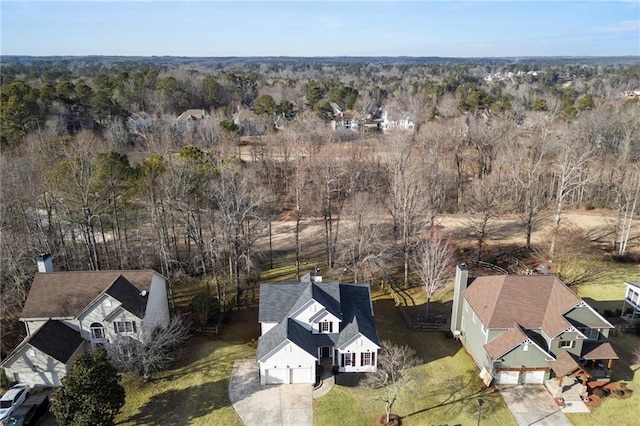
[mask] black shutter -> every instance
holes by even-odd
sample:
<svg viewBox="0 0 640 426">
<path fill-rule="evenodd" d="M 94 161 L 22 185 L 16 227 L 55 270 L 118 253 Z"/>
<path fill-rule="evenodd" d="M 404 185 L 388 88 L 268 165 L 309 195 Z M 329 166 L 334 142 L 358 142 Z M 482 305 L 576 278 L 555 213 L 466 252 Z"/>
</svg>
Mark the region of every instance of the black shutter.
<svg viewBox="0 0 640 426">
<path fill-rule="evenodd" d="M 132 326 L 134 334 L 135 333 L 137 333 L 137 329 L 136 322 L 134 321 L 132 321 Z"/>
<path fill-rule="evenodd" d="M 329 333 L 333 333 L 333 324 L 331 321 L 329 324 Z"/>
<path fill-rule="evenodd" d="M 114 328 L 114 332 L 117 334 L 118 333 L 117 322 L 114 322 L 113 324 Z"/>
<path fill-rule="evenodd" d="M 364 365 L 364 353 L 361 353 L 361 359 L 360 366 Z"/>
</svg>

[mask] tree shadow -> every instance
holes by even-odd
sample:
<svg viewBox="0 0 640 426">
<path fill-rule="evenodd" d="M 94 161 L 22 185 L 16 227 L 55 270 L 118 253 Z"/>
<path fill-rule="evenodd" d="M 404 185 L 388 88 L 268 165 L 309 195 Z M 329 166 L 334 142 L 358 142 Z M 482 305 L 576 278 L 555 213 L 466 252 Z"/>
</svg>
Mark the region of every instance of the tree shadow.
<svg viewBox="0 0 640 426">
<path fill-rule="evenodd" d="M 154 396 L 141 408 L 137 414 L 122 422 L 137 425 L 167 425 L 188 424 L 195 419 L 209 414 L 214 410 L 231 405 L 228 396 L 228 378 L 214 382 L 207 383 L 178 390 L 169 390 Z"/>
<path fill-rule="evenodd" d="M 443 387 L 433 392 L 439 395 L 443 393 L 447 395 L 442 401 L 438 403 L 403 416 L 403 418 L 410 418 L 435 409 L 446 407 L 445 414 L 453 410 L 467 412 L 467 417 L 471 417 L 478 412 L 479 405 L 478 400 L 482 399 L 483 403 L 482 408 L 482 417 L 490 417 L 491 414 L 500 409 L 502 402 L 499 392 L 494 388 L 478 387 L 476 381 L 471 379 L 465 382 L 464 378 L 460 376 L 452 379 L 442 384 Z"/>
</svg>

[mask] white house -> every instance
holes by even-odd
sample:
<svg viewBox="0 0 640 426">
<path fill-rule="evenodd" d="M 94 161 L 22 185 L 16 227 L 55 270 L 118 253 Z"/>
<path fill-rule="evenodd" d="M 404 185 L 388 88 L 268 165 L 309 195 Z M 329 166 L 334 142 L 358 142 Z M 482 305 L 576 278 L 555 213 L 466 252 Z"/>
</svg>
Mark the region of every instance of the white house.
<svg viewBox="0 0 640 426">
<path fill-rule="evenodd" d="M 299 282 L 289 282 L 274 284 L 261 284 L 259 319 L 261 326 L 261 335 L 258 341 L 257 356 L 262 384 L 316 383 L 316 365 L 320 363 L 329 365 L 341 372 L 375 372 L 379 343 L 374 321 L 369 284 L 344 284 L 333 282 L 322 282 L 321 277 L 308 274 Z"/>
<path fill-rule="evenodd" d="M 27 336 L 23 341 L 0 365 L 11 379 L 34 386 L 57 386 L 76 354 L 101 346 L 106 346 L 117 343 L 119 339 L 129 339 L 142 340 L 145 330 L 167 325 L 170 321 L 165 278 L 153 270 L 127 271 L 99 271 L 53 272 L 51 255 L 44 255 L 37 259 L 39 271 L 35 276 L 20 319 L 25 325 Z"/>
<path fill-rule="evenodd" d="M 410 134 L 414 133 L 415 127 L 415 119 L 413 115 L 407 112 L 403 112 L 397 116 L 393 117 L 386 111 L 383 111 L 382 116 L 382 121 L 379 122 L 378 125 L 379 130 L 386 134 L 392 131 L 397 130 L 403 131 Z"/>
<path fill-rule="evenodd" d="M 621 314 L 621 316 L 626 318 L 632 322 L 630 323 L 635 323 L 640 317 L 640 283 L 634 282 L 625 282 L 626 287 L 625 300 L 624 298 Z M 631 311 L 629 315 L 626 312 Z"/>
</svg>

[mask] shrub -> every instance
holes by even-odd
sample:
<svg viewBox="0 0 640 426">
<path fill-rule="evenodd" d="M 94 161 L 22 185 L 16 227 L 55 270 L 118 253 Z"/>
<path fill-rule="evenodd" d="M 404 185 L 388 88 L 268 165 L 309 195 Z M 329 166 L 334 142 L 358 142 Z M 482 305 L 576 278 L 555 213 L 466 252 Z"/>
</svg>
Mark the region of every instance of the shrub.
<svg viewBox="0 0 640 426">
<path fill-rule="evenodd" d="M 595 388 L 592 393 L 596 396 L 600 398 L 604 398 L 608 396 L 609 395 L 609 391 L 603 388 Z"/>
<path fill-rule="evenodd" d="M 608 309 L 605 309 L 603 313 L 605 317 L 613 317 L 614 314 L 612 310 Z"/>
</svg>

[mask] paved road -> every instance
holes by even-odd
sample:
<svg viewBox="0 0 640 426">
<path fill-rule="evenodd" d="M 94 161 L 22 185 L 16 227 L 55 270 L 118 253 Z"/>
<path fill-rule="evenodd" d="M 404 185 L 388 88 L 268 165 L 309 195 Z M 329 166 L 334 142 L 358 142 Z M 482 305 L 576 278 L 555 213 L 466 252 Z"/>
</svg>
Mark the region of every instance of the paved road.
<svg viewBox="0 0 640 426">
<path fill-rule="evenodd" d="M 519 426 L 571 426 L 571 424 L 543 385 L 514 385 L 512 386 L 501 386 L 500 391 L 501 395 Z"/>
<path fill-rule="evenodd" d="M 272 385 L 262 386 L 259 382 L 258 366 L 255 360 L 240 360 L 235 362 L 229 385 L 229 396 L 235 410 L 246 426 L 283 425 L 290 426 L 313 426 L 312 396 L 313 386 L 309 384 L 285 385 Z"/>
</svg>

